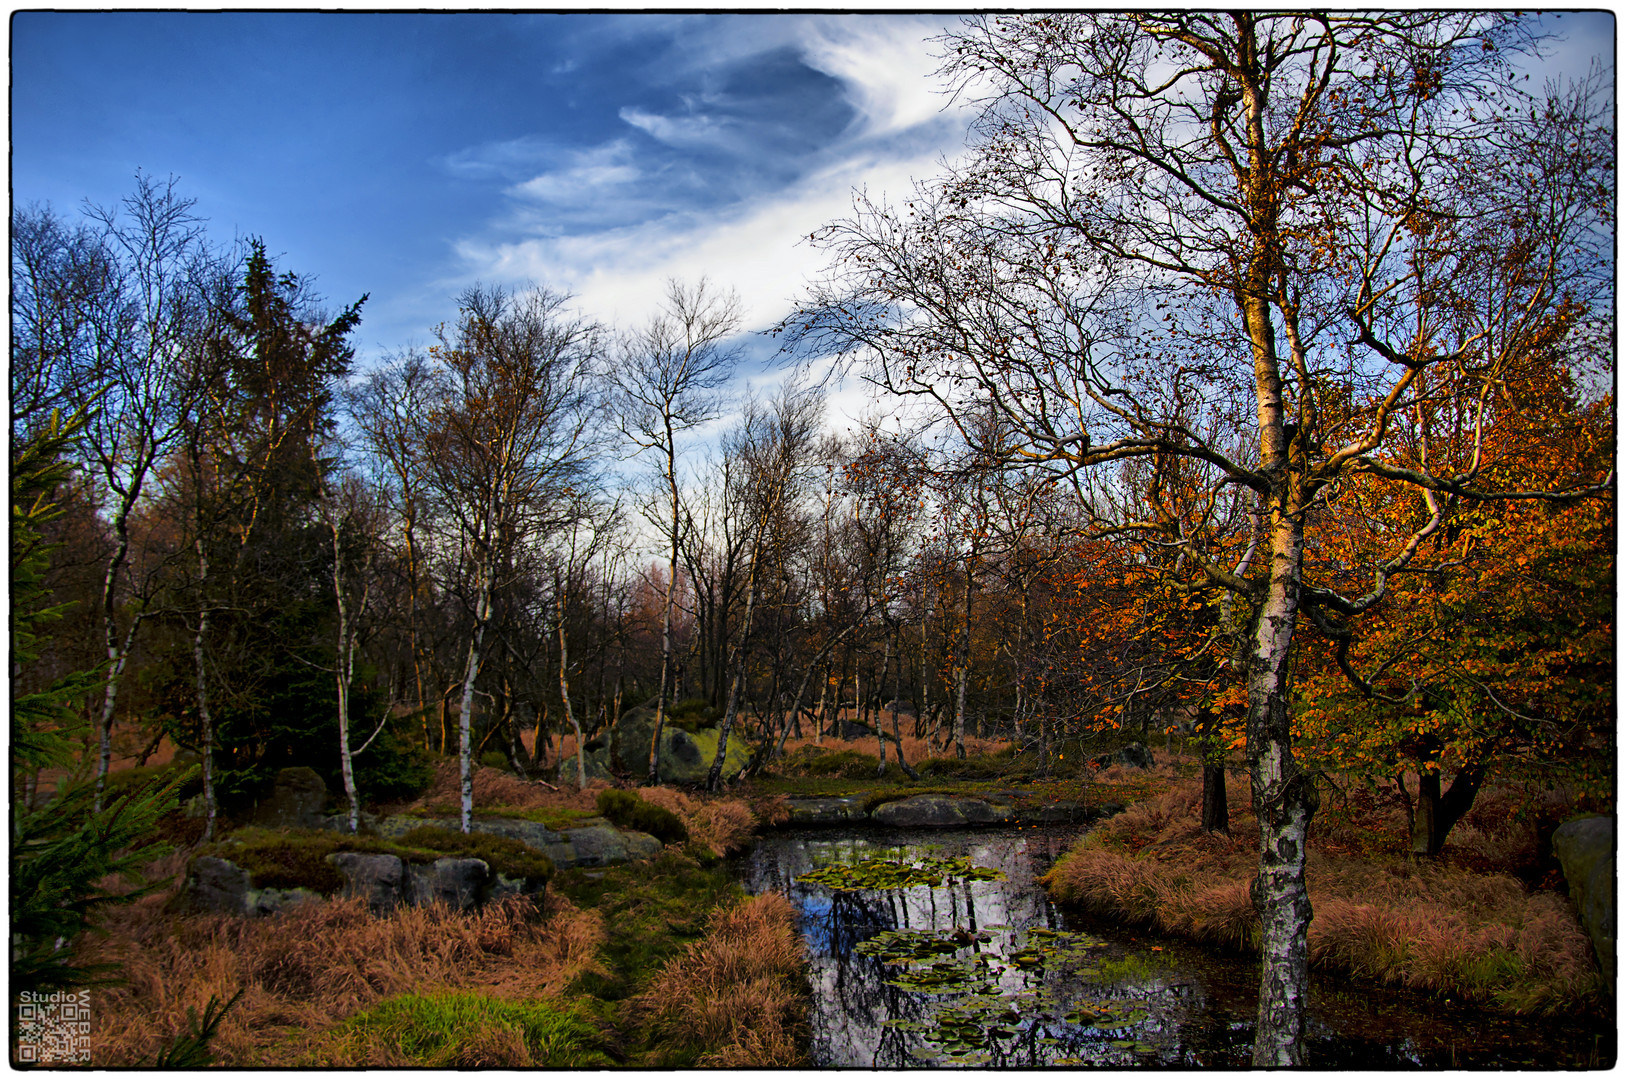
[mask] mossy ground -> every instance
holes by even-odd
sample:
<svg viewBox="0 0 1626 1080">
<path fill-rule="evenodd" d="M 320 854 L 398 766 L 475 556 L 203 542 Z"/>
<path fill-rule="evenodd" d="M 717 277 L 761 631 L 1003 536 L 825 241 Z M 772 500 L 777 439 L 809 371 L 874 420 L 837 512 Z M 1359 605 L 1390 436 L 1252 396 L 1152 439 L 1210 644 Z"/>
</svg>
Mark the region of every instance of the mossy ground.
<svg viewBox="0 0 1626 1080">
<path fill-rule="evenodd" d="M 394 842 L 374 836 L 344 834 L 326 830 L 245 828 L 198 850 L 197 854 L 222 857 L 249 871 L 257 888 L 286 888 L 304 887 L 329 896 L 343 887 L 343 878 L 327 857 L 342 851 L 393 855 L 410 864 L 428 864 L 445 857 L 470 857 L 484 859 L 495 871 L 510 877 L 545 881 L 552 877 L 553 865 L 546 855 L 517 840 L 485 834 L 466 835 L 447 829 L 427 826 L 413 830 Z"/>
</svg>

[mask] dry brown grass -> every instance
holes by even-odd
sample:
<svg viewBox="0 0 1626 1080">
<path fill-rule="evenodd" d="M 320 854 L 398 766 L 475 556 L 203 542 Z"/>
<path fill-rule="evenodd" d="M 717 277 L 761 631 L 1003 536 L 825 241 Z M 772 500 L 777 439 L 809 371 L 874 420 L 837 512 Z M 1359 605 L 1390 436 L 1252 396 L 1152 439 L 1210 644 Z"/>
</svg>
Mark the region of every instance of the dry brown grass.
<svg viewBox="0 0 1626 1080">
<path fill-rule="evenodd" d="M 812 736 L 787 739 L 783 752 L 787 755 L 811 746 L 818 752 L 838 752 L 844 750 L 853 750 L 872 755 L 877 752 L 877 741 L 873 736 L 851 740 L 829 737 L 816 741 Z M 916 738 L 910 731 L 913 719 L 902 715 L 900 722 L 904 760 L 912 766 L 916 766 L 926 759 L 953 753 L 953 744 L 933 744 L 929 738 Z M 977 738 L 967 734 L 965 741 L 968 755 L 992 754 L 1009 746 L 1009 739 Z M 883 714 L 882 722 L 887 734 L 887 753 L 889 762 L 895 761 L 897 746 L 891 739 L 891 714 Z M 850 718 L 853 710 L 846 710 Z"/>
<path fill-rule="evenodd" d="M 1601 986 L 1588 939 L 1563 896 L 1529 889 L 1509 873 L 1475 870 L 1450 859 L 1416 865 L 1397 854 L 1372 854 L 1373 837 L 1404 837 L 1404 821 L 1396 835 L 1379 801 L 1336 819 L 1330 842 L 1313 833 L 1305 876 L 1315 914 L 1308 933 L 1311 959 L 1316 965 L 1426 991 L 1452 994 L 1516 1012 L 1557 1012 L 1593 1000 Z M 1257 867 L 1257 825 L 1245 804 L 1233 804 L 1231 837 L 1205 835 L 1199 827 L 1200 784 L 1187 781 L 1102 823 L 1054 867 L 1046 881 L 1055 897 L 1174 935 L 1245 951 L 1257 950 L 1258 929 L 1248 890 Z M 1507 841 L 1505 850 L 1520 853 L 1524 840 Z M 1497 833 L 1517 834 L 1518 824 Z"/>
<path fill-rule="evenodd" d="M 473 799 L 475 807 L 484 809 L 502 807 L 521 809 L 557 808 L 561 809 L 594 810 L 597 792 L 613 785 L 601 780 L 591 780 L 583 791 L 570 784 L 556 784 L 550 787 L 543 784 L 524 780 L 507 771 L 480 766 L 473 773 Z M 435 762 L 435 780 L 418 798 L 405 805 L 404 809 L 427 810 L 435 807 L 458 806 L 461 797 L 459 764 L 454 758 Z"/>
<path fill-rule="evenodd" d="M 748 847 L 757 825 L 756 816 L 746 802 L 736 798 L 693 795 L 665 787 L 640 788 L 638 793 L 645 801 L 674 813 L 683 821 L 688 830 L 690 842 L 700 844 L 719 857 Z"/>
<path fill-rule="evenodd" d="M 652 1028 L 675 1043 L 705 1049 L 699 1065 L 738 1068 L 788 1067 L 805 1064 L 799 1047 L 805 1038 L 805 998 L 797 985 L 805 966 L 804 948 L 796 929 L 794 906 L 783 895 L 767 892 L 718 915 L 707 935 L 665 966 L 638 1000 Z"/>
<path fill-rule="evenodd" d="M 87 939 L 86 958 L 120 962 L 127 979 L 126 985 L 98 992 L 91 1058 L 100 1067 L 138 1066 L 188 1027 L 187 1007 L 200 1011 L 212 996 L 225 1000 L 242 988 L 245 994 L 221 1026 L 212 1047 L 222 1065 L 244 1067 L 293 1064 L 308 1039 L 387 996 L 433 988 L 472 988 L 502 995 L 532 997 L 557 994 L 578 974 L 600 970 L 596 951 L 604 936 L 598 912 L 579 911 L 561 898 L 549 897 L 539 913 L 530 899 L 512 898 L 463 915 L 442 907 L 404 908 L 375 919 L 360 899 L 311 902 L 265 919 L 218 916 L 172 916 L 163 912 L 164 896 L 153 896 L 110 914 L 104 924 L 108 937 Z"/>
</svg>

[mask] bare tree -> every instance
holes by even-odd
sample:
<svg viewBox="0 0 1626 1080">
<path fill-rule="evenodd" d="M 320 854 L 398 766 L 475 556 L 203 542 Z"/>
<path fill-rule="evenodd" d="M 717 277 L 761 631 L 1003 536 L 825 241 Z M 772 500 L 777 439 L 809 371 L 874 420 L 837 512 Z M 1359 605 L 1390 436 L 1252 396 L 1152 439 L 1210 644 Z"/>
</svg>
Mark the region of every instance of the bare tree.
<svg viewBox="0 0 1626 1080">
<path fill-rule="evenodd" d="M 420 420 L 427 481 L 459 534 L 471 624 L 462 678 L 459 735 L 462 830 L 469 832 L 472 812 L 471 726 L 475 693 L 496 593 L 507 583 L 499 579 L 512 551 L 565 524 L 572 511 L 571 492 L 591 460 L 600 398 L 594 380 L 600 337 L 597 326 L 566 312 L 567 297 L 539 289 L 515 296 L 500 289 L 475 287 L 460 297 L 458 321 L 430 351 L 435 364 L 434 404 Z"/>
<path fill-rule="evenodd" d="M 740 304 L 736 294 L 719 292 L 703 278 L 691 287 L 672 279 L 668 284 L 666 304 L 646 327 L 623 340 L 611 374 L 618 393 L 622 430 L 639 451 L 658 454 L 660 476 L 666 491 L 663 518 L 653 522 L 667 541 L 667 577 L 663 602 L 661 672 L 649 760 L 648 783 L 657 782 L 659 754 L 672 661 L 672 614 L 682 522 L 678 473 L 679 435 L 716 418 L 721 408 L 721 391 L 732 375 L 738 353 L 727 344 L 740 328 Z"/>
<path fill-rule="evenodd" d="M 111 761 L 113 725 L 120 691 L 138 631 L 151 612 L 153 589 L 144 586 L 127 593 L 132 516 L 140 505 L 159 462 L 178 444 L 203 389 L 194 359 L 217 328 L 224 261 L 208 248 L 201 220 L 193 213 L 193 201 L 179 196 L 174 178 L 162 184 L 138 173 L 135 190 L 116 207 L 87 209 L 95 233 L 57 234 L 63 245 L 56 255 L 69 279 L 53 290 L 54 319 L 35 309 L 36 378 L 49 378 L 49 340 L 66 350 L 66 386 L 76 405 L 88 410 L 89 422 L 80 442 L 107 495 L 106 513 L 114 541 L 104 567 L 101 608 L 106 661 L 101 707 L 97 725 L 96 802 L 98 810 Z"/>
</svg>

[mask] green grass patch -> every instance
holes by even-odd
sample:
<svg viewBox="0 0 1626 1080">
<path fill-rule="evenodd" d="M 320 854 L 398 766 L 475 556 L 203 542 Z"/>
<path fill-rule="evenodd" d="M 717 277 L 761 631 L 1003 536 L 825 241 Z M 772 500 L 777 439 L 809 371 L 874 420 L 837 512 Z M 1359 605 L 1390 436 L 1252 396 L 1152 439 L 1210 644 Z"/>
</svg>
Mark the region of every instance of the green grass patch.
<svg viewBox="0 0 1626 1080">
<path fill-rule="evenodd" d="M 597 796 L 598 813 L 618 826 L 648 833 L 661 840 L 663 844 L 680 843 L 688 840 L 688 829 L 681 819 L 669 810 L 646 802 L 634 792 L 620 789 L 606 789 Z"/>
<path fill-rule="evenodd" d="M 668 849 L 652 861 L 634 866 L 616 866 L 601 871 L 563 870 L 553 879 L 552 888 L 581 908 L 597 908 L 603 916 L 608 937 L 600 952 L 609 975 L 584 977 L 573 982 L 569 991 L 616 1002 L 639 992 L 665 962 L 702 937 L 716 907 L 737 902 L 745 895 L 723 866 L 703 867 L 695 860 L 675 849 Z"/>
<path fill-rule="evenodd" d="M 516 1001 L 468 991 L 404 995 L 387 999 L 347 1020 L 338 1038 L 339 1044 L 381 1041 L 393 1047 L 419 1067 L 436 1069 L 527 1066 L 542 1068 L 588 1068 L 615 1064 L 605 1052 L 604 1036 L 598 1027 L 576 1008 L 553 1000 Z M 513 1036 L 522 1044 L 530 1060 L 512 1060 Z"/>
</svg>

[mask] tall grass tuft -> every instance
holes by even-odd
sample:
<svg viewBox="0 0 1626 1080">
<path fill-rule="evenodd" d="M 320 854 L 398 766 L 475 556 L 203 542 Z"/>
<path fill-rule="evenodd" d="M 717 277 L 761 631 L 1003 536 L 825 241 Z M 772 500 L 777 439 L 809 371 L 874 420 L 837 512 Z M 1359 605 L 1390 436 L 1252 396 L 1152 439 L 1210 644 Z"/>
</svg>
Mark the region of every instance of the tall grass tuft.
<svg viewBox="0 0 1626 1080">
<path fill-rule="evenodd" d="M 742 800 L 731 798 L 704 798 L 662 787 L 640 789 L 644 801 L 673 813 L 686 825 L 690 842 L 703 848 L 719 858 L 747 847 L 755 833 L 757 820 L 749 805 Z"/>
<path fill-rule="evenodd" d="M 790 901 L 780 894 L 769 892 L 719 912 L 704 938 L 667 963 L 637 1000 L 655 1034 L 670 1046 L 698 1054 L 696 1064 L 711 1067 L 750 1068 L 787 1067 L 805 1064 L 802 1047 L 806 1037 L 805 996 L 798 984 L 805 976 L 805 955 Z"/>
</svg>

